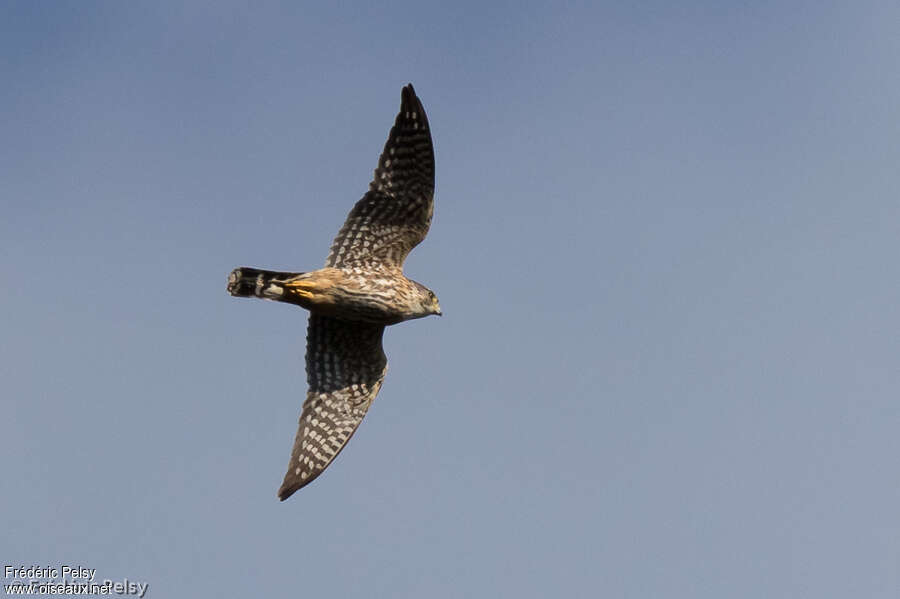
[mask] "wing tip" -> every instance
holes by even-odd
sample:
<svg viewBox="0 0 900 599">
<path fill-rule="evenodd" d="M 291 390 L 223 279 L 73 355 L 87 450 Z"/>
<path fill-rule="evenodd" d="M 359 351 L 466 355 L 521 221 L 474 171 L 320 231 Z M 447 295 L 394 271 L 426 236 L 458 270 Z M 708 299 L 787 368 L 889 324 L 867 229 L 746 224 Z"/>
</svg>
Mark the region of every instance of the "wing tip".
<svg viewBox="0 0 900 599">
<path fill-rule="evenodd" d="M 289 473 L 278 490 L 277 495 L 278 499 L 283 502 L 309 483 L 317 477 L 315 476 L 311 476 L 306 479 L 301 481 L 298 477 L 294 477 Z"/>
<path fill-rule="evenodd" d="M 409 127 L 418 122 L 425 131 L 430 131 L 428 119 L 423 103 L 416 93 L 412 83 L 411 82 L 402 88 L 400 111 L 395 122 L 395 126 L 401 125 L 405 127 Z M 409 120 L 408 112 L 415 112 L 420 116 L 415 120 Z"/>
<path fill-rule="evenodd" d="M 417 108 L 421 110 L 424 115 L 424 108 L 416 93 L 412 83 L 409 83 L 401 89 L 401 110 L 408 110 Z"/>
<path fill-rule="evenodd" d="M 278 489 L 277 495 L 278 499 L 283 502 L 299 489 L 299 487 L 293 487 L 282 485 L 282 487 Z"/>
</svg>

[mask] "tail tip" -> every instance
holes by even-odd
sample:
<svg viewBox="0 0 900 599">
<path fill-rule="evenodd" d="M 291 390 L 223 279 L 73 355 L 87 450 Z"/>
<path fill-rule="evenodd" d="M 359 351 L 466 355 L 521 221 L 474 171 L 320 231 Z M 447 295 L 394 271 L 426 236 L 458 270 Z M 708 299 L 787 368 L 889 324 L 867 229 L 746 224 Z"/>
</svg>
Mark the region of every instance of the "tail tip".
<svg viewBox="0 0 900 599">
<path fill-rule="evenodd" d="M 251 268 L 241 267 L 233 270 L 229 275 L 226 289 L 230 295 L 237 297 L 250 297 L 255 295 L 259 295 L 261 284 L 260 280 L 264 277 L 263 273 Z"/>
<path fill-rule="evenodd" d="M 242 272 L 240 268 L 236 268 L 228 275 L 227 290 L 232 296 L 237 295 L 239 284 L 242 277 Z"/>
<path fill-rule="evenodd" d="M 293 273 L 284 273 L 272 271 L 266 271 L 248 267 L 241 267 L 233 270 L 228 277 L 227 290 L 230 295 L 237 297 L 256 297 L 267 299 L 279 300 L 284 294 L 284 290 L 281 285 L 281 278 L 293 276 Z"/>
</svg>

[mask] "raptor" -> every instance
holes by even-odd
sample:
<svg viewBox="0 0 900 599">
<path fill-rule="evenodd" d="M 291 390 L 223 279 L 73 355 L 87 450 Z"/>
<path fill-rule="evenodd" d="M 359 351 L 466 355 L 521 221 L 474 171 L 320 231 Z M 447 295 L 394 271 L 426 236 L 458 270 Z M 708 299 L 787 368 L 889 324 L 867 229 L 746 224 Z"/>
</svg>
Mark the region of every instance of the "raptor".
<svg viewBox="0 0 900 599">
<path fill-rule="evenodd" d="M 422 104 L 410 83 L 402 89 L 400 108 L 366 193 L 354 206 L 333 241 L 324 268 L 307 272 L 281 272 L 244 267 L 231 271 L 226 289 L 232 296 L 261 298 L 298 305 L 310 311 L 307 334 L 306 363 L 308 387 L 288 467 L 277 496 L 283 501 L 320 475 L 343 449 L 360 424 L 381 387 L 388 365 L 381 343 L 385 326 L 434 314 L 442 315 L 437 297 L 430 289 L 404 276 L 402 268 L 408 253 L 426 237 L 433 216 L 434 156 L 429 124 Z"/>
</svg>

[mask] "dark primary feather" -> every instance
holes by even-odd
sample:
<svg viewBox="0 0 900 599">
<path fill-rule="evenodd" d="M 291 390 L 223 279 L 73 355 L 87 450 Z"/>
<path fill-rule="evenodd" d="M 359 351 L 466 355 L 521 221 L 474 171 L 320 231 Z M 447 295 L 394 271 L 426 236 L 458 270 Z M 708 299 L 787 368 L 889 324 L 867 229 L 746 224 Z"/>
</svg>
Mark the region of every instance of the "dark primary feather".
<svg viewBox="0 0 900 599">
<path fill-rule="evenodd" d="M 326 265 L 335 267 L 372 266 L 401 267 L 408 253 L 425 238 L 429 228 L 433 211 L 434 177 L 434 155 L 430 129 L 425 111 L 411 84 L 402 89 L 401 107 L 380 158 L 368 191 L 354 206 L 332 244 Z"/>
</svg>

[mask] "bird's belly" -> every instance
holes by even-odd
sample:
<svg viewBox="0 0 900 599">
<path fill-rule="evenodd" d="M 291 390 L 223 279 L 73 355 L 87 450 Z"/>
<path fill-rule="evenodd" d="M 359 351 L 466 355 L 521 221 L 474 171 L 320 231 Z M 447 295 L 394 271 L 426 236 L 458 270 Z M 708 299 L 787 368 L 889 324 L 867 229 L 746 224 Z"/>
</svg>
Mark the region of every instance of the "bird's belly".
<svg viewBox="0 0 900 599">
<path fill-rule="evenodd" d="M 344 320 L 382 324 L 394 324 L 409 318 L 405 299 L 406 295 L 402 291 L 403 281 L 384 276 L 365 276 L 361 273 L 345 272 L 338 269 L 327 268 L 309 273 L 305 273 L 286 283 L 287 297 L 281 301 L 291 301 L 315 313 Z"/>
<path fill-rule="evenodd" d="M 391 307 L 378 302 L 374 302 L 367 298 L 341 297 L 337 293 L 334 301 L 326 302 L 317 302 L 311 305 L 303 306 L 314 313 L 349 321 L 362 322 L 387 325 L 399 323 L 405 319 L 403 315 Z"/>
</svg>

